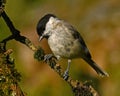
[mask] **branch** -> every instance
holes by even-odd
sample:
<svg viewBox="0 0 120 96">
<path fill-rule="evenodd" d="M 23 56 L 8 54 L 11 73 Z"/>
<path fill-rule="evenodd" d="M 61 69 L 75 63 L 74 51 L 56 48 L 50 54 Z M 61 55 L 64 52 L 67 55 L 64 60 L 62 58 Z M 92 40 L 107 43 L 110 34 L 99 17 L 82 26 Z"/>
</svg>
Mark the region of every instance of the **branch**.
<svg viewBox="0 0 120 96">
<path fill-rule="evenodd" d="M 16 39 L 15 40 L 22 43 L 28 47 L 33 51 L 35 52 L 34 56 L 37 60 L 42 61 L 40 60 L 44 60 L 45 56 L 44 50 L 40 47 L 39 48 L 35 47 L 33 43 L 27 38 L 24 36 L 20 35 L 20 31 L 19 31 L 15 28 L 13 24 L 5 12 L 4 10 L 2 13 L 3 14 L 1 14 L 6 23 L 10 30 L 12 34 L 12 35 L 2 41 L 2 42 L 6 42 L 12 39 Z M 98 96 L 97 90 L 96 92 L 93 87 L 89 84 L 85 82 L 86 83 L 83 83 L 77 80 L 73 80 L 72 77 L 69 76 L 65 81 L 70 85 L 74 94 L 74 96 Z M 45 61 L 53 70 L 57 72 L 60 77 L 63 78 L 64 81 L 63 73 L 64 75 L 64 72 L 61 67 L 60 64 L 57 63 L 55 58 L 51 58 L 51 59 Z"/>
<path fill-rule="evenodd" d="M 4 43 L 0 43 L 0 96 L 25 96 L 24 94 L 20 88 L 18 84 L 18 83 L 21 79 L 21 76 L 17 71 L 14 66 L 15 66 L 14 61 L 8 56 L 12 53 L 12 49 L 10 49 L 6 51 L 5 46 L 5 44 Z"/>
<path fill-rule="evenodd" d="M 24 44 L 34 51 L 37 50 L 36 48 L 29 39 L 21 35 L 20 36 L 20 31 L 15 28 L 10 19 L 5 12 L 4 10 L 1 15 L 9 28 L 12 34 L 12 35 L 8 37 L 2 41 L 0 42 L 6 42 L 10 40 L 15 39 L 15 40 L 20 42 Z"/>
<path fill-rule="evenodd" d="M 1 17 L 1 13 L 2 13 L 5 6 L 6 0 L 0 0 L 0 15 Z"/>
</svg>

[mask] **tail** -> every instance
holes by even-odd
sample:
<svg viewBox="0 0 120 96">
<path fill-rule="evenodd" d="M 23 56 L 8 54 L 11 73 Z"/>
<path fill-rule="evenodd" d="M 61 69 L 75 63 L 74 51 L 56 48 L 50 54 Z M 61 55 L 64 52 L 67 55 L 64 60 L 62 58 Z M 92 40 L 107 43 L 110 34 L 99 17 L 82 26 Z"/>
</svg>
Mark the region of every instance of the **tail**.
<svg viewBox="0 0 120 96">
<path fill-rule="evenodd" d="M 99 76 L 103 77 L 107 76 L 105 77 L 109 77 L 109 74 L 101 69 L 92 59 L 88 58 L 83 58 L 92 68 L 96 71 Z"/>
</svg>

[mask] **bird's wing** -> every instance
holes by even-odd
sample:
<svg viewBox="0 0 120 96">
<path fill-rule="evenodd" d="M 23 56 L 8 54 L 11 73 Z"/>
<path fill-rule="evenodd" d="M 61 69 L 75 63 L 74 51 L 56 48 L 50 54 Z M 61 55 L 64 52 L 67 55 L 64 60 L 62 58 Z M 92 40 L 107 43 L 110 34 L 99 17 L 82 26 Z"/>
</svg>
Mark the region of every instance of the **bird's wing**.
<svg viewBox="0 0 120 96">
<path fill-rule="evenodd" d="M 82 37 L 80 34 L 73 26 L 66 22 L 67 23 L 64 23 L 66 27 L 70 30 L 71 30 L 72 34 L 75 39 L 78 39 L 82 46 L 85 53 L 85 57 L 86 56 L 89 58 L 91 58 L 91 55 Z"/>
<path fill-rule="evenodd" d="M 85 42 L 82 37 L 78 31 L 74 29 L 73 34 L 74 38 L 79 39 L 79 41 L 81 44 L 84 50 L 87 57 L 91 58 L 91 55 L 85 43 Z"/>
</svg>

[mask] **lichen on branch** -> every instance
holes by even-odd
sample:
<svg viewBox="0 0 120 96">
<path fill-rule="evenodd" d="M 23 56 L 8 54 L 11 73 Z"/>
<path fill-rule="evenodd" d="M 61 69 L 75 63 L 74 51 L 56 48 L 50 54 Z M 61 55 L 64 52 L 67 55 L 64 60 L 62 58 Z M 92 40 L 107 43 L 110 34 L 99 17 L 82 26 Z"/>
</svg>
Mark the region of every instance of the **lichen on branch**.
<svg viewBox="0 0 120 96">
<path fill-rule="evenodd" d="M 11 59 L 9 55 L 12 53 L 12 49 L 10 49 L 6 50 L 5 47 L 4 43 L 0 43 L 0 96 L 25 96 L 21 89 L 20 88 L 18 83 L 20 82 L 21 78 L 21 76 L 19 72 L 15 69 L 15 65 L 14 60 Z"/>
</svg>

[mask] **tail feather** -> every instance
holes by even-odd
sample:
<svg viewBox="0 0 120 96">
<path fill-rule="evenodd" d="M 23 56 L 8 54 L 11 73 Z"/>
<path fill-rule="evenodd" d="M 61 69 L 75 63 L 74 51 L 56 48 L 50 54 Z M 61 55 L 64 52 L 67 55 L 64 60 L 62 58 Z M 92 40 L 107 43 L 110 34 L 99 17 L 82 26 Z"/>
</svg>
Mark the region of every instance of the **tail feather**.
<svg viewBox="0 0 120 96">
<path fill-rule="evenodd" d="M 99 76 L 106 77 L 104 76 L 109 77 L 109 74 L 101 69 L 92 59 L 88 58 L 83 58 L 92 68 L 96 71 Z"/>
</svg>

